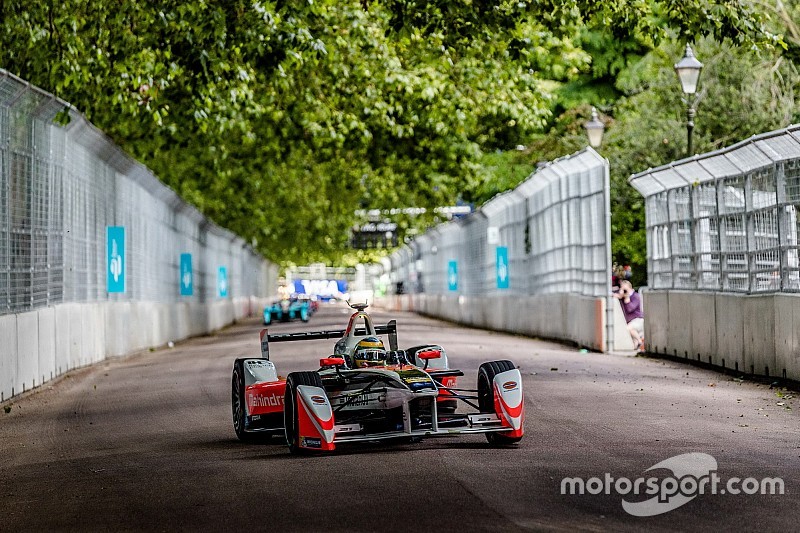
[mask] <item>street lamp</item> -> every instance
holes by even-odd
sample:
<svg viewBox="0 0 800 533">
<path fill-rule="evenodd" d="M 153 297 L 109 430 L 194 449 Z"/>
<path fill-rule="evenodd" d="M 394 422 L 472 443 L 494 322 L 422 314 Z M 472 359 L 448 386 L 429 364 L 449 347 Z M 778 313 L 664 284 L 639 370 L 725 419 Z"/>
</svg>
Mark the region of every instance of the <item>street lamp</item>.
<svg viewBox="0 0 800 533">
<path fill-rule="evenodd" d="M 687 106 L 687 155 L 692 156 L 692 132 L 694 127 L 695 107 L 700 98 L 696 95 L 698 79 L 703 65 L 695 56 L 689 44 L 687 44 L 684 57 L 674 67 L 680 81 L 682 89 L 686 97 L 683 101 Z"/>
<path fill-rule="evenodd" d="M 604 132 L 604 126 L 603 122 L 599 120 L 598 114 L 596 108 L 592 108 L 591 120 L 584 125 L 588 138 L 590 146 L 594 148 L 599 147 L 602 141 L 602 137 Z"/>
</svg>

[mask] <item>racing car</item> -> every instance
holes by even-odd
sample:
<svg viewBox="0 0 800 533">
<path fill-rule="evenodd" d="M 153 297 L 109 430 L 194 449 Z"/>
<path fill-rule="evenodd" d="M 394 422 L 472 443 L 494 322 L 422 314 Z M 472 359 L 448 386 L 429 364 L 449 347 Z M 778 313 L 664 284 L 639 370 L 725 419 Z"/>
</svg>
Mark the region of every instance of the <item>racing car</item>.
<svg viewBox="0 0 800 533">
<path fill-rule="evenodd" d="M 269 335 L 267 328 L 261 331 L 261 358 L 236 358 L 232 373 L 232 410 L 234 431 L 239 439 L 246 440 L 259 435 L 284 435 L 291 454 L 333 451 L 339 443 L 388 439 L 415 441 L 425 437 L 483 433 L 492 445 L 507 445 L 519 442 L 524 435 L 524 403 L 521 373 L 510 360 L 485 362 L 479 366 L 476 389 L 460 389 L 448 384 L 464 373 L 448 367 L 444 350 L 436 344 L 420 345 L 407 350 L 398 350 L 396 320 L 376 327 L 366 312 L 366 304 L 356 304 L 346 329 Z M 322 358 L 318 370 L 289 373 L 285 379 L 279 377 L 270 356 L 270 343 L 338 338 L 332 355 Z M 450 402 L 463 404 L 470 408 L 464 413 L 457 412 Z M 390 349 L 386 350 L 380 335 L 387 335 Z"/>
<path fill-rule="evenodd" d="M 291 298 L 286 298 L 276 301 L 265 307 L 263 314 L 263 323 L 268 326 L 274 321 L 287 321 L 295 319 L 299 319 L 304 322 L 307 322 L 312 313 L 310 300 L 306 299 L 304 300 L 293 297 Z"/>
</svg>

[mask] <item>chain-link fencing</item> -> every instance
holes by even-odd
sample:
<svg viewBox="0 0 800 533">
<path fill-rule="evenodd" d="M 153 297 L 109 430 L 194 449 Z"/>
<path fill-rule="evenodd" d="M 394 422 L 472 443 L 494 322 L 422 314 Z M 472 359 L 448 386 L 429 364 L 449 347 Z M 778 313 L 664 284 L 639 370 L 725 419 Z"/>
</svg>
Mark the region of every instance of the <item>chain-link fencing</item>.
<svg viewBox="0 0 800 533">
<path fill-rule="evenodd" d="M 391 283 L 402 292 L 425 292 L 431 294 L 483 295 L 510 292 L 527 295 L 566 293 L 603 297 L 610 292 L 610 244 L 606 185 L 608 169 L 607 162 L 594 151 L 588 149 L 571 156 L 546 164 L 513 190 L 498 195 L 471 215 L 439 225 L 409 243 L 391 256 Z"/>
<path fill-rule="evenodd" d="M 800 208 L 800 125 L 783 130 L 759 135 L 725 149 L 687 159 L 634 175 L 629 181 L 645 198 L 646 208 L 649 287 L 653 289 L 684 289 L 745 293 L 800 292 L 800 264 L 798 260 L 800 222 L 797 215 Z"/>
<path fill-rule="evenodd" d="M 202 302 L 222 297 L 266 296 L 274 292 L 277 269 L 252 250 L 241 238 L 209 221 L 165 186 L 145 167 L 133 160 L 68 104 L 0 69 L 0 315 L 28 311 L 64 302 L 123 301 L 176 302 L 190 297 Z M 124 292 L 109 294 L 107 284 L 109 252 L 106 239 L 108 226 L 124 227 Z M 181 288 L 181 254 L 191 254 L 191 295 Z"/>
<path fill-rule="evenodd" d="M 447 305 L 480 307 L 486 302 L 495 309 L 483 311 L 463 311 L 470 316 L 447 316 L 457 320 L 480 325 L 493 319 L 480 317 L 495 312 L 498 299 L 509 298 L 503 305 L 512 309 L 521 305 L 522 298 L 531 300 L 530 312 L 540 315 L 551 313 L 553 326 L 503 326 L 499 328 L 574 340 L 604 350 L 609 349 L 617 337 L 613 330 L 615 306 L 611 305 L 610 223 L 608 162 L 590 148 L 543 165 L 516 188 L 496 196 L 471 215 L 436 226 L 395 252 L 385 264 L 391 293 L 397 294 L 424 295 L 427 307 L 433 299 L 440 302 L 454 300 Z M 586 327 L 594 328 L 591 334 L 579 330 L 566 309 L 579 299 L 560 298 L 559 294 L 581 298 L 592 317 Z M 594 305 L 600 300 L 605 311 L 598 312 Z M 535 323 L 540 317 L 522 317 L 530 323 Z M 551 308 L 539 308 L 545 301 Z"/>
</svg>

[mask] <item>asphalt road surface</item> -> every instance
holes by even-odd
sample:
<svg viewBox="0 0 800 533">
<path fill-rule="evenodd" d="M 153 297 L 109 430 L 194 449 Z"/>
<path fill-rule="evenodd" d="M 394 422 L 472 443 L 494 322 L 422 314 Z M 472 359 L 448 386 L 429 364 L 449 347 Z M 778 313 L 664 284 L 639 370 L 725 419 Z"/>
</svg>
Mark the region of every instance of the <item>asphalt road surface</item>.
<svg viewBox="0 0 800 533">
<path fill-rule="evenodd" d="M 800 432 L 797 400 L 792 391 L 674 362 L 622 354 L 584 353 L 573 347 L 521 337 L 471 329 L 408 314 L 373 313 L 377 323 L 398 318 L 400 346 L 437 341 L 446 348 L 452 365 L 466 371 L 460 384 L 473 383 L 480 362 L 510 358 L 522 371 L 526 398 L 526 436 L 517 448 L 492 449 L 481 435 L 391 445 L 376 443 L 342 446 L 330 456 L 291 457 L 282 441 L 243 443 L 236 440 L 231 423 L 230 374 L 235 356 L 258 356 L 260 323 L 254 319 L 241 322 L 215 335 L 179 343 L 174 347 L 112 360 L 77 371 L 3 406 L 0 422 L 0 531 L 212 531 L 235 530 L 284 531 L 575 531 L 797 531 L 800 527 Z M 319 358 L 331 352 L 333 341 L 307 341 L 273 346 L 272 357 L 281 373 L 317 368 Z M 296 322 L 271 326 L 273 332 L 344 328 L 349 312 L 344 306 L 325 306 L 306 324 Z M 766 478 L 781 478 L 785 494 L 752 494 Z M 565 477 L 584 480 L 585 494 L 561 494 Z M 664 499 L 645 493 L 645 478 L 653 478 Z M 713 495 L 709 481 L 698 496 L 704 473 L 720 478 Z M 673 496 L 673 481 L 683 485 L 684 495 Z M 728 482 L 741 489 L 740 495 L 726 490 Z M 665 460 L 669 468 L 648 469 Z M 638 479 L 640 495 L 630 493 Z M 623 501 L 640 504 L 624 509 Z"/>
</svg>

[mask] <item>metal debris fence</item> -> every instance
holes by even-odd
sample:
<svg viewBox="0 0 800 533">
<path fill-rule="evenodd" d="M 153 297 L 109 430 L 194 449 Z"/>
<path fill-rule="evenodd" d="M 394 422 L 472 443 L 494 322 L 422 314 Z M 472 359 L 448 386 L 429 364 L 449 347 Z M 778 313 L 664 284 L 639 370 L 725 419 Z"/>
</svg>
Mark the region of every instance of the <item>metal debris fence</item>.
<svg viewBox="0 0 800 533">
<path fill-rule="evenodd" d="M 744 293 L 800 292 L 800 263 L 798 259 L 798 235 L 800 231 L 800 125 L 759 135 L 724 149 L 686 159 L 633 175 L 628 181 L 645 197 L 649 288 L 654 289 L 681 289 Z"/>
<path fill-rule="evenodd" d="M 278 269 L 259 255 L 239 237 L 209 221 L 160 182 L 146 167 L 133 160 L 67 103 L 0 69 L 0 314 L 18 313 L 64 302 L 86 302 L 108 300 L 171 302 L 193 298 L 202 303 L 223 297 L 266 296 L 274 292 Z M 106 232 L 108 226 L 124 226 L 126 235 L 125 293 L 107 293 L 107 265 Z M 193 296 L 179 296 L 180 254 L 192 254 Z M 220 267 L 225 269 L 228 285 L 220 292 Z M 69 116 L 66 126 L 53 119 Z"/>
<path fill-rule="evenodd" d="M 593 150 L 588 148 L 573 155 L 556 160 L 538 169 L 514 190 L 498 195 L 473 214 L 436 226 L 392 254 L 387 266 L 392 292 L 411 293 L 481 295 L 496 294 L 532 295 L 558 293 L 571 293 L 596 297 L 607 297 L 610 293 L 610 216 L 608 192 L 608 162 Z"/>
</svg>

